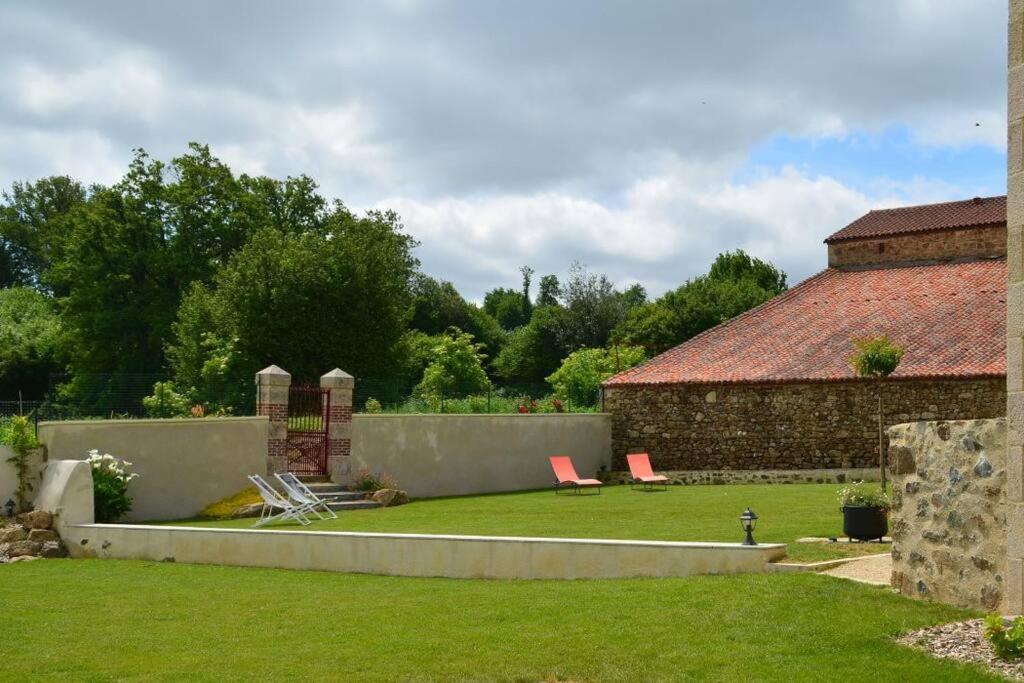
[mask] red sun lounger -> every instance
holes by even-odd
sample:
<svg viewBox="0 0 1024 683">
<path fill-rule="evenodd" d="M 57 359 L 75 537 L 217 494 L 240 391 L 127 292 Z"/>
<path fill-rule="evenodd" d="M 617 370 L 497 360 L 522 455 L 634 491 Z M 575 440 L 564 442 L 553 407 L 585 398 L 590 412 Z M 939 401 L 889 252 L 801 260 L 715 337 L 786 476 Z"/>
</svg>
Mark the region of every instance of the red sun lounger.
<svg viewBox="0 0 1024 683">
<path fill-rule="evenodd" d="M 645 488 L 651 488 L 657 484 L 662 484 L 667 490 L 668 478 L 663 475 L 656 475 L 653 471 L 650 462 L 648 454 L 644 453 L 637 453 L 635 454 L 627 454 L 627 460 L 630 470 L 632 478 L 632 483 L 634 487 L 638 484 Z"/>
<path fill-rule="evenodd" d="M 556 494 L 561 490 L 566 489 L 572 489 L 575 493 L 579 493 L 582 488 L 595 487 L 599 495 L 602 482 L 596 479 L 581 479 L 575 469 L 570 457 L 566 456 L 551 456 L 549 460 L 555 475 L 556 479 L 554 486 Z"/>
</svg>

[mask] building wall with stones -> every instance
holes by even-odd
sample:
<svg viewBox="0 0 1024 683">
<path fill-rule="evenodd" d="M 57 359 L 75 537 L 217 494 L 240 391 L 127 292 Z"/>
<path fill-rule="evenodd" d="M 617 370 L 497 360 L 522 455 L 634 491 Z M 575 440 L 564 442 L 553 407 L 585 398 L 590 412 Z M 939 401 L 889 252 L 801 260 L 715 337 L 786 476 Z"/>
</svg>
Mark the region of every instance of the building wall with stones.
<svg viewBox="0 0 1024 683">
<path fill-rule="evenodd" d="M 1007 461 L 1008 479 L 1007 495 L 1011 508 L 1008 539 L 1007 598 L 1003 608 L 1007 613 L 1018 614 L 1024 612 L 1024 0 L 1010 0 L 1008 22 L 1008 58 L 1007 211 L 1008 247 L 1007 251 L 1008 279 L 1007 316 L 1008 457 Z"/>
<path fill-rule="evenodd" d="M 877 398 L 875 383 L 862 381 L 761 385 L 657 385 L 606 387 L 605 411 L 612 414 L 612 470 L 626 470 L 625 453 L 648 452 L 657 470 L 766 470 L 866 468 L 878 465 Z M 918 420 L 992 418 L 1005 415 L 1006 387 L 1003 378 L 951 380 L 891 380 L 884 385 L 885 425 L 891 425 Z"/>
<path fill-rule="evenodd" d="M 833 267 L 856 266 L 874 264 L 888 264 L 900 262 L 937 261 L 958 258 L 999 258 L 1006 255 L 1007 243 L 1007 229 L 1004 224 L 993 226 L 943 230 L 835 242 L 828 245 L 828 266 Z"/>
<path fill-rule="evenodd" d="M 986 611 L 998 610 L 1004 603 L 1006 569 L 1006 423 L 1004 419 L 949 422 L 922 422 L 898 425 L 888 430 L 890 471 L 892 475 L 892 506 L 890 517 L 893 562 L 892 585 L 903 594 Z"/>
</svg>

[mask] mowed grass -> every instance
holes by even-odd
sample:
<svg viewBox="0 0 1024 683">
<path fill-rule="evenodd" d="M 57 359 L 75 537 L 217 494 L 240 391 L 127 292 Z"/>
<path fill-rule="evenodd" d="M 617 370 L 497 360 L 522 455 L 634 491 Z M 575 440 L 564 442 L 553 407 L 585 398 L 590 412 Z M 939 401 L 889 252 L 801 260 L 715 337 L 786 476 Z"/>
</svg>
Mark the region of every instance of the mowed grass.
<svg viewBox="0 0 1024 683">
<path fill-rule="evenodd" d="M 667 491 L 645 492 L 632 490 L 627 486 L 605 486 L 601 494 L 555 495 L 551 490 L 517 493 L 415 500 L 411 504 L 387 509 L 344 511 L 337 520 L 316 521 L 307 528 L 294 523 L 275 524 L 268 528 L 413 533 L 595 538 L 619 539 L 738 542 L 744 540 L 738 516 L 749 506 L 760 516 L 755 534 L 759 542 L 789 542 L 788 556 L 794 561 L 807 562 L 888 551 L 888 546 L 873 544 L 794 544 L 795 539 L 806 537 L 837 537 L 843 533 L 836 484 L 765 485 L 717 485 L 669 487 Z M 189 525 L 235 528 L 251 528 L 252 519 L 182 522 Z"/>
<path fill-rule="evenodd" d="M 895 644 L 891 639 L 901 632 L 970 616 L 961 610 L 899 597 L 889 591 L 813 574 L 576 581 L 499 581 L 408 578 L 112 560 L 49 560 L 0 566 L 0 602 L 5 620 L 0 652 L 4 680 L 379 680 L 594 681 L 617 680 L 809 681 L 996 681 L 978 670 L 938 660 Z"/>
</svg>

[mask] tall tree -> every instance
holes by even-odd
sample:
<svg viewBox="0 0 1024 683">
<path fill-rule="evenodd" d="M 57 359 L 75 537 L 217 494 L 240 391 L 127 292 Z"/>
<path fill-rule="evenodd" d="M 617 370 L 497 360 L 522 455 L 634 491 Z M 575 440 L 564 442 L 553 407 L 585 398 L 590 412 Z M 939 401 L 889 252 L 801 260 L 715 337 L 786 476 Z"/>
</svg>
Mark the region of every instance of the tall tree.
<svg viewBox="0 0 1024 683">
<path fill-rule="evenodd" d="M 559 304 L 559 299 L 561 295 L 561 288 L 557 276 L 550 274 L 542 277 L 540 281 L 536 306 L 554 306 Z"/>
<path fill-rule="evenodd" d="M 361 219 L 345 211 L 331 216 L 327 234 L 283 234 L 270 228 L 258 232 L 217 274 L 211 287 L 196 285 L 183 302 L 169 353 L 179 384 L 196 387 L 201 398 L 231 386 L 245 386 L 255 371 L 273 362 L 286 368 L 300 381 L 313 381 L 327 368 L 338 366 L 360 377 L 386 377 L 398 365 L 395 357 L 403 336 L 412 299 L 410 283 L 417 264 L 411 253 L 414 241 L 404 233 L 395 213 L 371 213 Z"/>
<path fill-rule="evenodd" d="M 18 397 L 20 391 L 24 399 L 41 399 L 48 388 L 50 374 L 61 370 L 60 345 L 61 329 L 56 307 L 52 299 L 28 287 L 0 288 L 0 397 L 7 399 Z"/>
<path fill-rule="evenodd" d="M 45 276 L 54 264 L 62 260 L 67 229 L 66 217 L 71 210 L 85 202 L 87 194 L 85 188 L 78 182 L 66 176 L 53 176 L 30 183 L 15 182 L 9 190 L 0 194 L 0 287 L 23 285 L 39 288 L 46 288 Z"/>
<path fill-rule="evenodd" d="M 751 257 L 740 250 L 719 255 L 706 275 L 691 280 L 652 303 L 636 307 L 615 330 L 614 337 L 620 343 L 643 346 L 650 354 L 658 354 L 768 300 L 786 290 L 786 275 L 769 263 Z"/>
<path fill-rule="evenodd" d="M 485 294 L 483 309 L 491 316 L 506 330 L 512 330 L 526 324 L 529 320 L 529 307 L 521 292 L 507 288 L 496 288 L 489 291 Z"/>
<path fill-rule="evenodd" d="M 429 335 L 438 335 L 453 327 L 472 334 L 478 342 L 483 344 L 485 352 L 493 357 L 499 352 L 504 342 L 505 333 L 497 321 L 485 311 L 466 301 L 449 281 L 440 281 L 423 274 L 417 274 L 413 280 L 413 301 L 410 327 Z"/>
</svg>

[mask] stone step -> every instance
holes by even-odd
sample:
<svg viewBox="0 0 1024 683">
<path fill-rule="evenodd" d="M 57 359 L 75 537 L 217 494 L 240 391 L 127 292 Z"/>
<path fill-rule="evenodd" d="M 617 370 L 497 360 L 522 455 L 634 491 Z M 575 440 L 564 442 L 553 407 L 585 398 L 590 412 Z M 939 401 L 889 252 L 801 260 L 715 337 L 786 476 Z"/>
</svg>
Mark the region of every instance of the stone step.
<svg viewBox="0 0 1024 683">
<path fill-rule="evenodd" d="M 313 493 L 319 497 L 330 502 L 343 502 L 360 501 L 365 499 L 365 495 L 361 492 L 343 491 L 326 492 L 314 491 Z"/>
<path fill-rule="evenodd" d="M 328 507 L 337 512 L 348 510 L 363 509 L 374 509 L 382 507 L 380 503 L 372 500 L 367 500 L 354 500 L 332 501 L 328 501 Z"/>
</svg>

